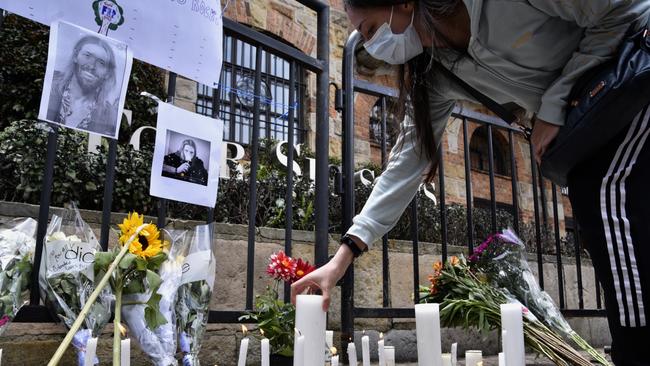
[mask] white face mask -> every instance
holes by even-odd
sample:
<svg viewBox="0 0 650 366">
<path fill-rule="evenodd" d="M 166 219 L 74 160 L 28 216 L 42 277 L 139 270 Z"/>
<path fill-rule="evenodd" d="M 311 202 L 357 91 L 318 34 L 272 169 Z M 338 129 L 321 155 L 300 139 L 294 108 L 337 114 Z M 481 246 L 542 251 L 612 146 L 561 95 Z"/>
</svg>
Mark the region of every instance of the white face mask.
<svg viewBox="0 0 650 366">
<path fill-rule="evenodd" d="M 376 32 L 371 39 L 364 43 L 364 47 L 371 56 L 375 58 L 386 62 L 395 65 L 403 64 L 423 52 L 422 44 L 413 24 L 414 16 L 414 12 L 410 24 L 403 33 L 397 34 L 393 33 L 390 27 L 392 20 L 394 6 L 392 6 L 389 23 L 384 23 Z"/>
</svg>

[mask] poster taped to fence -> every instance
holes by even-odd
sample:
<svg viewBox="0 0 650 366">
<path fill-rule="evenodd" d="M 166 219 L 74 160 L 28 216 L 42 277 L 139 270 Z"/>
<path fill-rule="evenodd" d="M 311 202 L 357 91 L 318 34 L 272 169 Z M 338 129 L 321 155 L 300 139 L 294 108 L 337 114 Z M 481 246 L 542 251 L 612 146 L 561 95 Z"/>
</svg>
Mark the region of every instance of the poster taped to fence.
<svg viewBox="0 0 650 366">
<path fill-rule="evenodd" d="M 132 65 L 132 54 L 129 46 L 123 43 L 66 22 L 56 22 L 51 25 L 48 59 L 38 119 L 48 121 L 69 128 L 117 139 Z"/>
<path fill-rule="evenodd" d="M 49 26 L 56 20 L 66 21 L 125 43 L 133 49 L 134 57 L 164 69 L 169 70 L 196 81 L 215 88 L 219 80 L 222 58 L 222 40 L 223 34 L 220 2 L 216 0 L 77 0 L 0 0 L 0 8 Z"/>
<path fill-rule="evenodd" d="M 152 166 L 150 186 L 150 194 L 154 196 L 213 208 L 216 203 L 220 166 L 225 150 L 222 142 L 223 132 L 223 121 L 198 114 L 179 108 L 167 103 L 159 103 L 155 145 Z"/>
</svg>

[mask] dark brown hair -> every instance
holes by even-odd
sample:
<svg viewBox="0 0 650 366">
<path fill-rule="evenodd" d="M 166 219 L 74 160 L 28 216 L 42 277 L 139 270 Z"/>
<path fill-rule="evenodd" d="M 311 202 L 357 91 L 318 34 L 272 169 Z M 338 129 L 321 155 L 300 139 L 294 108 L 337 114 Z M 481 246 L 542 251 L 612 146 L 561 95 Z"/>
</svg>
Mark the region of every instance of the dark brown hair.
<svg viewBox="0 0 650 366">
<path fill-rule="evenodd" d="M 431 164 L 426 176 L 426 182 L 434 180 L 438 162 L 438 144 L 435 140 L 429 110 L 427 82 L 430 73 L 434 73 L 439 57 L 431 45 L 422 45 L 431 47 L 431 55 L 425 52 L 409 61 L 404 65 L 400 65 L 398 77 L 400 96 L 396 107 L 402 110 L 396 111 L 398 116 L 409 112 L 415 125 L 417 142 L 421 148 L 419 153 L 424 155 Z M 449 44 L 448 40 L 441 34 L 436 31 L 433 25 L 437 20 L 455 15 L 458 10 L 462 0 L 419 0 L 414 2 L 416 23 L 423 25 L 437 44 Z M 355 8 L 364 9 L 399 5 L 408 3 L 411 1 L 399 0 L 343 0 L 346 8 Z M 405 108 L 408 101 L 412 108 Z"/>
</svg>

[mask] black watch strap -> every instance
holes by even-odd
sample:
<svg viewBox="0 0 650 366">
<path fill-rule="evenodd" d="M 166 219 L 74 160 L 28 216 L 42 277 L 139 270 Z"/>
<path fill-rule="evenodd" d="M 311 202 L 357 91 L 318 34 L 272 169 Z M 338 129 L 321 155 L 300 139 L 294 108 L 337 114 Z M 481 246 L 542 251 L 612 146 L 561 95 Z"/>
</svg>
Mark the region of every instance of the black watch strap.
<svg viewBox="0 0 650 366">
<path fill-rule="evenodd" d="M 341 245 L 345 245 L 349 247 L 352 252 L 354 256 L 354 258 L 358 258 L 362 253 L 368 250 L 367 246 L 364 250 L 361 250 L 353 239 L 347 235 L 346 235 L 341 238 Z"/>
</svg>

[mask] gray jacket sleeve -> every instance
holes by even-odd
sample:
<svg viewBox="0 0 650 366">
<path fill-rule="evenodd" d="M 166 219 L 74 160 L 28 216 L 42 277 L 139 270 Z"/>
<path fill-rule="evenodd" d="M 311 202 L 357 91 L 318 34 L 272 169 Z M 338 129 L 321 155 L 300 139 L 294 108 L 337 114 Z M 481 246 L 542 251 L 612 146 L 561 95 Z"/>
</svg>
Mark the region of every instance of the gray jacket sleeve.
<svg viewBox="0 0 650 366">
<path fill-rule="evenodd" d="M 643 16 L 648 7 L 642 4 L 647 0 L 528 0 L 532 6 L 552 16 L 559 17 L 567 21 L 574 22 L 584 29 L 584 35 L 578 47 L 560 75 L 543 94 L 537 116 L 544 121 L 558 125 L 564 124 L 569 95 L 572 88 L 576 81 L 585 71 L 604 62 L 613 56 L 626 31 L 633 22 Z"/>
<path fill-rule="evenodd" d="M 417 144 L 417 140 L 415 126 L 409 118 L 405 118 L 399 138 L 391 152 L 389 160 L 385 170 L 376 181 L 372 191 L 360 214 L 354 217 L 352 225 L 347 234 L 356 236 L 370 247 L 378 239 L 390 230 L 396 223 L 417 192 L 429 164 L 425 156 L 420 154 L 420 148 Z M 439 143 L 456 101 L 436 97 L 430 104 L 430 110 L 432 121 L 434 125 L 434 139 Z"/>
</svg>

